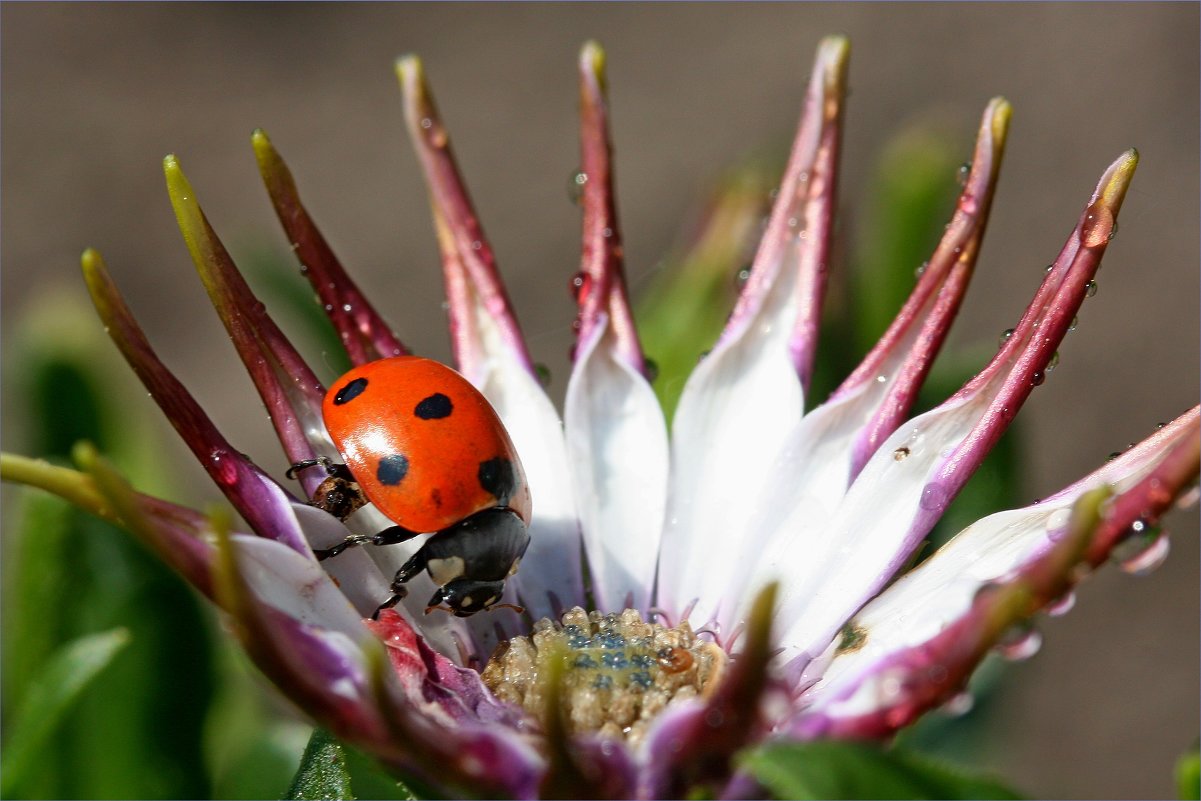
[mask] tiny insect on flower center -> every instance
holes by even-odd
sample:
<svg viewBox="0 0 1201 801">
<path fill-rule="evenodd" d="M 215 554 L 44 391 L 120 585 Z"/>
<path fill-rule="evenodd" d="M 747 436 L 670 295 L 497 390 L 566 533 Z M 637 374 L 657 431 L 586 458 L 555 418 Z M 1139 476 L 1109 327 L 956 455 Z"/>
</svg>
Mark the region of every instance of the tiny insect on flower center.
<svg viewBox="0 0 1201 801">
<path fill-rule="evenodd" d="M 564 614 L 559 622 L 544 618 L 536 623 L 531 634 L 504 642 L 491 657 L 481 676 L 496 698 L 520 706 L 545 724 L 554 692 L 552 675 L 559 675 L 559 715 L 570 733 L 596 733 L 638 744 L 651 721 L 673 700 L 710 695 L 718 684 L 728 661 L 725 651 L 714 643 L 698 638 L 686 621 L 674 629 L 645 621 L 635 609 L 607 615 L 577 607 Z M 555 659 L 561 660 L 561 670 L 553 670 Z"/>
</svg>

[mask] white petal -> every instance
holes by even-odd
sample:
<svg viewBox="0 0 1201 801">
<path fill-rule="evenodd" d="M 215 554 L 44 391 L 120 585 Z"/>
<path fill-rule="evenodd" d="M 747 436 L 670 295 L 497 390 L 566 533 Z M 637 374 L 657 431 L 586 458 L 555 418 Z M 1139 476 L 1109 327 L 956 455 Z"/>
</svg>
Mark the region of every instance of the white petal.
<svg viewBox="0 0 1201 801">
<path fill-rule="evenodd" d="M 731 564 L 747 555 L 738 549 L 745 544 L 748 501 L 764 485 L 783 438 L 796 426 L 803 414 L 803 391 L 787 348 L 795 318 L 795 271 L 783 266 L 763 305 L 737 335 L 721 342 L 689 377 L 674 419 L 667 517 L 660 560 L 658 604 L 676 617 L 697 600 L 691 620 L 704 624 L 719 610 L 724 591 L 724 577 Z"/>
<path fill-rule="evenodd" d="M 621 611 L 631 597 L 633 609 L 647 609 L 657 561 L 665 506 L 668 469 L 668 439 L 661 408 L 647 380 L 618 356 L 607 316 L 601 313 L 589 341 L 580 341 L 576 365 L 568 385 L 565 404 L 567 442 L 594 597 L 600 611 Z"/>
<path fill-rule="evenodd" d="M 255 597 L 307 626 L 340 632 L 356 643 L 372 640 L 373 636 L 363 625 L 360 614 L 317 562 L 276 541 L 248 535 L 234 535 L 232 539 L 241 576 Z"/>
<path fill-rule="evenodd" d="M 929 517 L 945 503 L 950 489 L 929 480 L 972 429 L 990 399 L 989 391 L 945 405 L 905 423 L 882 445 L 854 483 L 819 537 L 806 537 L 802 530 L 781 531 L 784 558 L 774 569 L 785 579 L 780 604 L 781 644 L 792 653 L 814 656 L 822 651 L 844 621 L 899 569 L 928 531 Z M 795 543 L 804 538 L 808 547 L 802 550 Z"/>
<path fill-rule="evenodd" d="M 486 312 L 477 305 L 476 318 L 482 349 L 488 356 L 483 366 L 466 375 L 488 399 L 502 419 L 520 458 L 531 489 L 533 516 L 530 528 L 531 543 L 513 580 L 522 602 L 535 620 L 584 602 L 583 582 L 580 570 L 580 534 L 562 423 L 552 403 L 534 377 L 509 348 Z"/>
</svg>

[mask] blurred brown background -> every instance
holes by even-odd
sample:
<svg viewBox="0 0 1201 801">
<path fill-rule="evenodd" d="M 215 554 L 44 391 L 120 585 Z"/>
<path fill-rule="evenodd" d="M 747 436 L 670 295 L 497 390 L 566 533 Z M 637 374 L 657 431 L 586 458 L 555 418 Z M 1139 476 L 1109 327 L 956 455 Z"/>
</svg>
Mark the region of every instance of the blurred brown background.
<svg viewBox="0 0 1201 801">
<path fill-rule="evenodd" d="M 416 351 L 446 356 L 437 257 L 419 172 L 403 130 L 393 59 L 406 51 L 420 53 L 537 359 L 551 364 L 561 390 L 572 310 L 565 286 L 578 258 L 578 210 L 567 201 L 566 182 L 577 161 L 574 56 L 583 40 L 596 37 L 608 51 L 619 202 L 634 293 L 675 239 L 685 213 L 721 170 L 752 148 L 783 146 L 792 131 L 815 44 L 827 32 L 851 35 L 851 95 L 843 159 L 842 214 L 849 223 L 886 137 L 920 118 L 952 124 L 966 161 L 978 116 L 991 95 L 1004 94 L 1015 108 L 1005 165 L 980 266 L 949 347 L 991 341 L 1014 322 L 1068 233 L 1100 172 L 1127 146 L 1143 155 L 1095 296 L 1061 350 L 1063 362 L 1022 414 L 1028 462 L 1024 498 L 1048 494 L 1198 401 L 1198 7 L 1194 4 L 914 4 L 312 5 L 4 4 L 2 18 L 3 323 L 6 336 L 43 292 L 78 285 L 78 254 L 86 246 L 98 247 L 161 355 L 238 445 L 270 465 L 279 459 L 261 408 L 195 278 L 163 189 L 160 158 L 175 152 L 234 257 L 286 246 L 258 180 L 248 137 L 263 126 L 290 163 L 308 205 L 343 260 Z M 1033 661 L 1010 668 L 996 732 L 976 759 L 1034 795 L 1077 797 L 1163 797 L 1172 794 L 1171 765 L 1198 738 L 1198 521 L 1194 511 L 1170 517 L 1174 554 L 1153 578 L 1138 581 L 1110 568 L 1085 585 L 1071 615 L 1041 622 L 1047 643 Z M 4 448 L 20 449 L 20 401 L 5 395 Z M 178 446 L 180 479 L 193 482 L 192 502 L 216 497 Z M 5 382 L 20 352 L 4 349 Z M 129 414 L 158 417 L 148 400 Z"/>
</svg>

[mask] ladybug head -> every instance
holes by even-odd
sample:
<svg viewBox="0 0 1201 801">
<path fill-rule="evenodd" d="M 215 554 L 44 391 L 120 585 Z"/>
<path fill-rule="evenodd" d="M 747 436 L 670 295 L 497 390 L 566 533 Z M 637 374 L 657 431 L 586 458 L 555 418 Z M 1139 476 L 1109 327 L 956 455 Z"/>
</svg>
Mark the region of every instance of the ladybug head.
<svg viewBox="0 0 1201 801">
<path fill-rule="evenodd" d="M 462 578 L 451 581 L 437 590 L 431 598 L 426 611 L 443 606 L 458 617 L 468 617 L 478 612 L 487 610 L 499 604 L 504 588 L 504 581 L 478 581 Z"/>
</svg>

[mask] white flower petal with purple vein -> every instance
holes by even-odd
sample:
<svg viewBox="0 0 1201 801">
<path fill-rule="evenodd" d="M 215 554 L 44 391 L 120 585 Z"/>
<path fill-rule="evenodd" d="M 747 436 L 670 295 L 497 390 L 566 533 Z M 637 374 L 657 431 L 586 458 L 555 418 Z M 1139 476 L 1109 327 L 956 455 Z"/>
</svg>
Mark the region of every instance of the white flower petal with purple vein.
<svg viewBox="0 0 1201 801">
<path fill-rule="evenodd" d="M 576 364 L 567 388 L 565 415 L 568 447 L 594 595 L 600 611 L 620 611 L 627 607 L 646 610 L 654 578 L 666 498 L 669 453 L 666 428 L 658 401 L 646 379 L 619 356 L 607 316 L 602 313 L 588 340 L 580 342 Z"/>
<path fill-rule="evenodd" d="M 702 624 L 717 612 L 724 593 L 724 572 L 739 555 L 730 551 L 744 542 L 747 498 L 756 496 L 767 479 L 781 443 L 803 415 L 803 393 L 788 347 L 796 312 L 795 271 L 790 265 L 779 265 L 777 278 L 760 307 L 737 336 L 718 345 L 692 373 L 683 392 L 672 427 L 672 471 L 659 572 L 659 604 L 676 617 L 697 600 L 692 620 Z"/>
<path fill-rule="evenodd" d="M 362 617 L 318 563 L 275 541 L 243 535 L 231 536 L 241 576 L 257 599 L 307 626 L 341 632 L 357 643 L 372 641 L 373 637 L 362 624 Z"/>
</svg>

